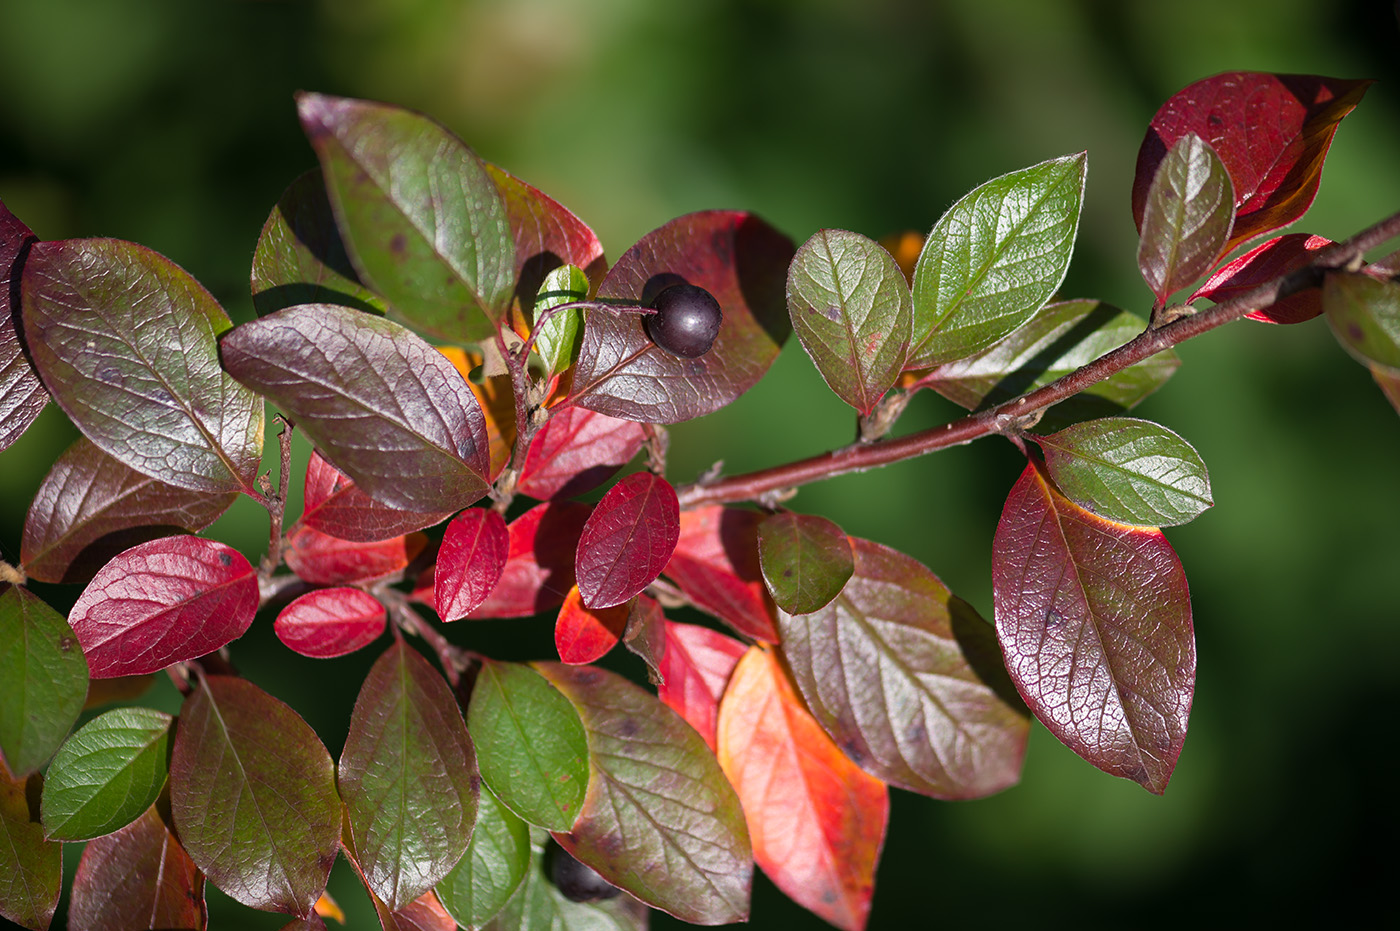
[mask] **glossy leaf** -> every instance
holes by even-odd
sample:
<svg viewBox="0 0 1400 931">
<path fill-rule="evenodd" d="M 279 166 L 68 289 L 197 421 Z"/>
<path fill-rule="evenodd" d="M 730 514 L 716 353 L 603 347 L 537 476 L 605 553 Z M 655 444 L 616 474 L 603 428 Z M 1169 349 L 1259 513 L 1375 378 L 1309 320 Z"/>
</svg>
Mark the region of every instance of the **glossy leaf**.
<svg viewBox="0 0 1400 931">
<path fill-rule="evenodd" d="M 591 506 L 571 501 L 559 501 L 536 506 L 508 524 L 509 543 L 508 557 L 499 582 L 491 594 L 469 617 L 475 618 L 520 617 L 547 611 L 560 605 L 575 582 L 574 558 L 579 538 L 586 520 L 591 512 Z"/>
<path fill-rule="evenodd" d="M 1009 494 L 993 543 L 993 583 L 997 633 L 1011 678 L 1035 714 L 1057 738 L 1103 771 L 1132 779 L 1158 795 L 1164 791 L 1183 745 L 1194 686 L 1195 652 L 1189 596 L 1182 566 L 1160 530 L 1115 524 L 1089 513 L 1062 496 L 1032 462 Z"/>
<path fill-rule="evenodd" d="M 86 840 L 115 832 L 134 821 L 153 804 L 167 780 L 173 718 L 167 714 L 147 708 L 116 708 L 89 721 L 60 747 L 45 776 L 41 810 L 45 829 L 50 839 L 71 841 Z"/>
<path fill-rule="evenodd" d="M 313 451 L 308 466 L 304 483 L 303 512 L 299 524 L 333 537 L 354 542 L 376 542 L 390 539 L 437 524 L 449 517 L 452 513 L 442 511 L 424 512 L 406 511 L 387 506 L 365 493 L 346 475 L 329 463 L 319 452 Z"/>
<path fill-rule="evenodd" d="M 61 843 L 46 839 L 34 805 L 28 799 L 37 797 L 40 778 L 37 774 L 25 779 L 16 779 L 0 764 L 0 916 L 26 928 L 42 931 L 48 928 L 57 906 L 62 883 Z"/>
<path fill-rule="evenodd" d="M 553 413 L 531 442 L 516 488 L 518 492 L 543 500 L 558 497 L 571 497 L 593 489 L 607 480 L 632 459 L 645 443 L 646 431 L 642 424 L 611 417 L 578 407 L 565 407 Z"/>
<path fill-rule="evenodd" d="M 69 931 L 132 931 L 136 929 L 205 929 L 207 921 L 203 877 L 155 807 L 148 807 L 137 819 L 116 833 L 95 839 L 86 845 L 73 880 L 68 923 Z"/>
<path fill-rule="evenodd" d="M 933 572 L 909 557 L 870 541 L 851 538 L 856 571 L 844 589 L 826 608 L 808 615 L 779 614 L 783 656 L 811 713 L 851 760 L 887 783 L 940 799 L 978 798 L 1004 789 L 1018 781 L 1030 724 L 997 658 L 993 631 L 968 604 L 953 596 Z"/>
<path fill-rule="evenodd" d="M 287 565 L 303 580 L 315 585 L 345 585 L 362 583 L 386 577 L 404 569 L 426 546 L 426 538 L 421 532 L 374 542 L 354 542 L 333 537 L 304 526 L 296 528 L 288 538 L 284 555 Z"/>
<path fill-rule="evenodd" d="M 1189 522 L 1213 504 L 1206 467 L 1196 450 L 1177 434 L 1153 422 L 1129 418 L 1104 418 L 1071 426 L 1054 434 L 1033 438 L 1042 449 L 1048 473 L 1062 494 L 1101 517 L 1136 525 L 1167 526 Z"/>
<path fill-rule="evenodd" d="M 679 714 L 704 738 L 712 751 L 716 749 L 716 725 L 720 701 L 735 666 L 746 651 L 744 644 L 720 632 L 696 625 L 666 621 L 665 626 L 666 645 L 661 667 L 663 680 L 657 691 L 660 700 Z"/>
<path fill-rule="evenodd" d="M 758 553 L 757 528 L 764 515 L 757 511 L 730 507 L 712 506 L 681 512 L 680 533 L 674 554 L 663 571 L 682 591 L 695 607 L 724 621 L 736 630 L 752 638 L 776 644 L 779 638 L 775 625 L 775 610 L 764 583 Z"/>
<path fill-rule="evenodd" d="M 390 911 L 385 903 L 373 896 L 373 901 L 379 916 L 383 931 L 456 931 L 458 925 L 441 903 L 433 891 L 430 890 L 398 910 Z"/>
<path fill-rule="evenodd" d="M 1058 288 L 1066 273 L 1076 236 L 1088 159 L 1081 153 L 1047 161 L 986 182 L 955 203 L 933 227 L 917 263 L 913 283 L 913 324 L 907 369 L 920 369 L 964 358 L 988 347 L 1029 321 Z"/>
<path fill-rule="evenodd" d="M 459 862 L 436 886 L 437 896 L 450 915 L 463 927 L 480 928 L 497 915 L 524 881 L 530 864 L 530 839 L 528 826 L 495 798 L 483 785 L 480 789 L 477 821 L 466 853 Z"/>
<path fill-rule="evenodd" d="M 89 670 L 77 637 L 63 617 L 27 589 L 10 585 L 0 586 L 0 754 L 15 777 L 24 778 L 45 764 L 63 741 L 82 709 L 89 685 Z"/>
<path fill-rule="evenodd" d="M 1332 243 L 1324 237 L 1297 232 L 1271 239 L 1221 267 L 1188 299 L 1189 304 L 1201 299 L 1222 303 L 1253 288 L 1303 267 L 1313 258 L 1313 253 Z M 1294 293 L 1266 307 L 1246 314 L 1248 319 L 1269 323 L 1286 324 L 1303 322 L 1320 315 L 1322 311 L 1320 288 L 1310 287 Z"/>
<path fill-rule="evenodd" d="M 1141 273 L 1162 307 L 1169 296 L 1207 273 L 1224 251 L 1234 220 L 1234 194 L 1229 175 L 1216 153 L 1200 136 L 1190 133 L 1177 140 L 1159 165 L 1147 195 L 1142 216 L 1138 263 Z"/>
<path fill-rule="evenodd" d="M 794 333 L 832 391 L 863 415 L 868 415 L 901 373 L 909 348 L 912 302 L 909 286 L 891 254 L 877 243 L 859 234 L 840 230 L 820 230 L 798 249 L 788 273 L 787 298 Z"/>
<path fill-rule="evenodd" d="M 123 552 L 96 574 L 75 603 L 69 617 L 95 679 L 157 672 L 169 665 L 203 656 L 240 637 L 250 626 L 260 602 L 256 572 L 243 555 L 225 544 L 200 537 L 180 536 L 149 541 Z"/>
<path fill-rule="evenodd" d="M 795 250 L 789 239 L 752 214 L 734 211 L 709 211 L 685 215 L 648 234 L 624 254 L 601 282 L 596 296 L 602 301 L 640 302 L 661 284 L 686 282 L 706 289 L 720 304 L 724 315 L 714 348 L 698 358 L 682 359 L 659 349 L 647 336 L 639 313 L 592 310 L 587 314 L 569 401 L 614 417 L 646 423 L 672 423 L 695 418 L 723 407 L 756 384 L 772 363 L 791 329 L 784 299 L 784 277 Z"/>
<path fill-rule="evenodd" d="M 662 668 L 666 643 L 665 627 L 666 619 L 660 604 L 643 593 L 631 601 L 623 638 L 624 646 L 647 664 L 650 683 L 658 686 L 663 683 L 664 675 Z"/>
<path fill-rule="evenodd" d="M 246 680 L 224 676 L 201 677 L 182 707 L 170 768 L 171 811 L 181 842 L 201 871 L 226 894 L 249 907 L 307 916 L 323 891 L 340 842 L 341 809 L 331 758 L 313 730 L 292 709 Z"/>
<path fill-rule="evenodd" d="M 26 518 L 21 553 L 25 571 L 32 578 L 48 582 L 86 583 L 101 567 L 125 548 L 181 530 L 195 533 L 207 527 L 231 506 L 238 493 L 211 494 L 180 488 L 139 473 L 103 452 L 82 436 L 54 464 L 37 491 Z"/>
<path fill-rule="evenodd" d="M 852 549 L 843 530 L 833 522 L 817 516 L 783 512 L 768 516 L 758 527 L 758 553 L 768 591 L 779 608 L 791 614 L 807 614 L 821 609 L 839 594 L 854 572 Z"/>
<path fill-rule="evenodd" d="M 281 927 L 280 931 L 328 931 L 328 927 L 320 915 L 315 912 L 306 917 L 294 919 Z"/>
<path fill-rule="evenodd" d="M 509 554 L 510 538 L 504 518 L 497 511 L 487 508 L 472 508 L 462 512 L 448 524 L 438 554 L 434 577 L 435 607 L 444 621 L 454 621 L 465 617 L 485 600 L 499 582 Z"/>
<path fill-rule="evenodd" d="M 578 665 L 591 663 L 599 659 L 614 647 L 626 631 L 631 606 L 626 603 L 608 608 L 590 609 L 583 605 L 576 585 L 565 599 L 555 623 L 555 645 L 560 659 L 567 664 Z"/>
<path fill-rule="evenodd" d="M 279 640 L 290 649 L 302 655 L 314 658 L 332 658 L 350 653 L 367 646 L 384 633 L 386 622 L 385 607 L 374 596 L 360 589 L 348 587 L 334 587 L 310 591 L 296 598 L 280 611 L 274 623 L 274 630 Z"/>
<path fill-rule="evenodd" d="M 251 275 L 251 286 L 254 305 L 260 315 L 266 315 L 293 305 L 317 303 L 336 304 L 384 314 L 388 306 L 382 298 L 364 285 L 351 263 L 333 215 L 322 172 L 315 169 L 301 175 L 286 190 L 264 224 L 255 249 Z"/>
<path fill-rule="evenodd" d="M 675 491 L 664 478 L 649 472 L 639 472 L 626 477 L 613 486 L 595 507 L 585 524 L 578 544 L 576 562 L 577 583 L 584 605 L 593 608 L 605 608 L 627 602 L 658 577 L 674 552 L 679 534 L 679 505 Z"/>
<path fill-rule="evenodd" d="M 303 92 L 296 97 L 302 125 L 319 158 L 337 223 L 361 280 L 386 298 L 394 314 L 420 329 L 449 340 L 473 342 L 493 335 L 508 306 L 515 286 L 515 245 L 504 201 L 480 158 L 441 125 L 417 113 L 384 104 Z"/>
<path fill-rule="evenodd" d="M 562 694 L 538 673 L 522 665 L 485 661 L 479 673 L 468 710 L 468 726 L 475 742 L 482 779 L 500 802 L 526 822 L 557 830 L 569 830 L 578 818 L 589 782 L 588 746 L 579 714 Z"/>
<path fill-rule="evenodd" d="M 221 306 L 193 277 L 165 257 L 136 244 L 109 238 L 36 243 L 28 254 L 23 277 L 23 315 L 26 340 L 45 385 L 68 416 L 95 445 L 133 469 L 179 487 L 215 495 L 253 489 L 261 459 L 263 432 L 263 400 L 233 380 L 220 368 L 217 337 L 231 325 Z"/>
<path fill-rule="evenodd" d="M 802 704 L 775 654 L 753 646 L 736 667 L 721 706 L 718 735 L 719 759 L 725 773 L 741 799 L 753 845 L 755 862 L 784 894 L 838 928 L 860 931 L 866 924 L 874 891 L 874 880 L 888 821 L 889 803 L 887 786 L 846 758 Z"/>
<path fill-rule="evenodd" d="M 1322 303 L 1330 327 L 1342 347 L 1364 365 L 1379 367 L 1400 375 L 1400 282 L 1374 278 L 1362 273 L 1331 272 L 1325 277 L 1322 292 Z"/>
<path fill-rule="evenodd" d="M 545 844 L 548 836 L 531 836 L 530 859 L 523 883 L 510 898 L 500 913 L 485 926 L 485 931 L 647 931 L 649 910 L 627 894 L 595 902 L 574 902 L 566 898 L 554 887 L 546 872 Z"/>
<path fill-rule="evenodd" d="M 237 327 L 222 339 L 223 363 L 234 377 L 267 396 L 291 416 L 325 456 L 370 496 L 395 508 L 414 511 L 454 511 L 472 504 L 487 491 L 488 443 L 481 409 L 467 384 L 449 360 L 424 341 L 394 322 L 355 310 L 323 304 L 295 306 Z"/>
<path fill-rule="evenodd" d="M 1134 315 L 1095 300 L 1079 300 L 1047 305 L 1030 323 L 984 352 L 939 367 L 929 374 L 929 386 L 948 399 L 968 409 L 982 409 L 1012 399 L 1025 392 L 1042 387 L 1116 348 L 1142 333 L 1147 323 Z M 1044 422 L 1073 420 L 1082 415 L 1099 416 L 1128 410 L 1167 381 L 1180 365 L 1180 358 L 1169 349 L 1121 371 L 1049 410 Z"/>
<path fill-rule="evenodd" d="M 643 902 L 693 924 L 722 924 L 747 919 L 752 875 L 752 853 L 741 804 L 702 738 L 675 713 L 637 686 L 604 669 L 540 663 L 537 667 L 577 708 L 587 733 L 590 766 L 589 787 L 580 816 L 570 833 L 555 833 L 555 839 L 574 857 Z"/>
<path fill-rule="evenodd" d="M 33 423 L 48 401 L 48 394 L 25 354 L 16 326 L 18 308 L 11 301 L 17 292 L 24 259 L 36 236 L 0 202 L 0 452 L 9 447 Z"/>
<path fill-rule="evenodd" d="M 463 856 L 475 822 L 477 774 L 472 744 L 452 690 L 423 656 L 399 639 L 374 665 L 360 690 L 338 769 L 338 785 L 345 807 L 350 845 L 371 892 L 396 912 L 431 889 Z"/>
<path fill-rule="evenodd" d="M 579 308 L 569 308 L 546 314 L 549 309 L 588 299 L 590 288 L 589 278 L 575 265 L 564 265 L 548 273 L 541 283 L 534 301 L 532 328 L 535 338 L 534 349 L 545 363 L 546 372 L 552 375 L 559 374 L 572 365 L 578 351 L 583 314 Z"/>
<path fill-rule="evenodd" d="M 1196 133 L 1216 151 L 1232 179 L 1237 217 L 1224 253 L 1245 241 L 1291 223 L 1307 211 L 1316 193 L 1324 160 L 1338 123 L 1356 106 L 1372 81 L 1252 72 L 1228 72 L 1195 82 L 1171 97 L 1154 116 L 1138 156 L 1132 203 L 1134 217 L 1141 231 L 1148 191 L 1158 167 L 1172 146 L 1187 133 Z"/>
</svg>

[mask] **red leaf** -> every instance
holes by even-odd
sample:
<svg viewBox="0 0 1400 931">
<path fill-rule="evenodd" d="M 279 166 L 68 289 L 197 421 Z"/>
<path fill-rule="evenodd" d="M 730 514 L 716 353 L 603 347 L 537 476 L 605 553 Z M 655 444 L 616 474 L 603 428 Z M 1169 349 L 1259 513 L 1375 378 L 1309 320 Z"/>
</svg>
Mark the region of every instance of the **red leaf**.
<svg viewBox="0 0 1400 931">
<path fill-rule="evenodd" d="M 16 327 L 15 308 L 11 306 L 12 282 L 17 282 L 29 247 L 36 239 L 33 233 L 0 203 L 0 451 L 8 448 L 34 421 L 47 403 L 49 396 L 25 354 Z"/>
<path fill-rule="evenodd" d="M 716 747 L 716 725 L 720 701 L 735 666 L 747 649 L 742 643 L 720 632 L 696 625 L 666 621 L 666 646 L 661 663 L 662 683 L 658 689 L 659 698 L 684 718 L 704 738 L 713 751 Z"/>
<path fill-rule="evenodd" d="M 302 525 L 288 537 L 288 546 L 284 555 L 288 566 L 304 581 L 317 585 L 342 585 L 362 583 L 382 578 L 402 570 L 421 552 L 426 544 L 426 537 L 419 532 L 382 541 L 363 543 L 334 537 Z"/>
<path fill-rule="evenodd" d="M 280 612 L 274 624 L 275 633 L 286 646 L 296 652 L 312 658 L 331 658 L 347 654 L 370 644 L 384 632 L 386 621 L 385 608 L 375 597 L 360 589 L 345 587 L 315 590 L 296 598 Z"/>
<path fill-rule="evenodd" d="M 1356 106 L 1372 81 L 1254 72 L 1229 72 L 1199 81 L 1178 92 L 1155 114 L 1138 156 L 1132 201 L 1134 219 L 1141 232 L 1147 193 L 1159 164 L 1176 141 L 1192 131 L 1210 144 L 1224 163 L 1234 185 L 1237 217 L 1225 252 L 1250 239 L 1293 222 L 1308 209 L 1318 189 L 1323 163 L 1338 123 Z"/>
<path fill-rule="evenodd" d="M 585 525 L 577 547 L 576 569 L 579 588 L 584 604 L 596 608 L 610 607 L 628 601 L 656 579 L 673 554 L 679 535 L 679 506 L 675 490 L 661 477 L 649 472 L 640 472 L 626 477 L 613 486 L 597 505 Z"/>
<path fill-rule="evenodd" d="M 506 563 L 495 589 L 469 616 L 473 619 L 528 616 L 560 606 L 575 580 L 574 561 L 575 550 L 584 525 L 591 511 L 591 506 L 571 501 L 559 501 L 537 506 L 519 517 L 508 526 L 509 545 Z"/>
<path fill-rule="evenodd" d="M 623 605 L 593 610 L 583 605 L 577 586 L 571 589 L 560 610 L 555 627 L 555 642 L 561 661 L 573 665 L 582 665 L 596 661 L 612 649 L 624 634 L 629 616 L 629 606 Z"/>
<path fill-rule="evenodd" d="M 503 517 L 493 509 L 473 508 L 462 512 L 448 525 L 440 548 L 434 573 L 434 604 L 443 621 L 454 621 L 465 617 L 482 603 L 498 584 L 507 560 L 510 544 L 510 536 Z"/>
<path fill-rule="evenodd" d="M 865 927 L 874 890 L 874 877 L 887 827 L 889 803 L 887 786 L 848 760 L 804 707 L 775 655 L 756 645 L 739 661 L 722 701 L 718 729 L 719 761 L 743 803 L 756 863 L 787 896 L 840 929 L 859 931 Z"/>
<path fill-rule="evenodd" d="M 204 929 L 207 921 L 204 897 L 204 879 L 154 806 L 135 821 L 115 833 L 88 841 L 73 880 L 68 929 L 72 931 L 110 931 L 140 928 L 161 929 L 165 928 Z"/>
<path fill-rule="evenodd" d="M 660 685 L 665 679 L 661 670 L 666 645 L 665 626 L 666 619 L 660 604 L 655 600 L 643 594 L 631 601 L 623 641 L 625 647 L 647 664 L 649 676 L 653 684 Z"/>
<path fill-rule="evenodd" d="M 752 638 L 772 643 L 779 642 L 772 602 L 764 584 L 758 555 L 757 528 L 765 516 L 753 510 L 712 506 L 683 512 L 680 517 L 680 530 L 675 552 L 663 572 L 677 584 L 696 607 L 724 621 L 736 630 Z"/>
<path fill-rule="evenodd" d="M 993 575 L 996 628 L 1008 671 L 1032 711 L 1058 739 L 1105 772 L 1133 779 L 1155 794 L 1163 793 L 1183 745 L 1194 687 L 1195 649 L 1188 589 L 1181 564 L 1160 530 L 1119 524 L 1093 515 L 1062 496 L 1032 462 L 1009 494 L 994 540 Z"/>
<path fill-rule="evenodd" d="M 243 555 L 222 543 L 190 535 L 153 540 L 124 551 L 94 576 L 73 607 L 69 621 L 82 646 L 93 679 L 152 673 L 172 664 L 205 655 L 241 636 L 252 622 L 259 603 L 259 589 L 255 571 Z"/>
<path fill-rule="evenodd" d="M 447 518 L 451 512 L 416 512 L 393 508 L 367 495 L 346 475 L 337 469 L 317 451 L 313 451 L 305 477 L 303 513 L 299 523 L 327 535 L 355 542 L 374 542 L 386 540 L 434 525 Z"/>
<path fill-rule="evenodd" d="M 1332 243 L 1322 236 L 1299 233 L 1274 238 L 1258 246 L 1220 268 L 1188 299 L 1188 304 L 1202 298 L 1221 303 L 1275 278 L 1280 277 L 1306 265 L 1311 259 L 1311 254 Z M 1322 314 L 1321 291 L 1317 286 L 1294 293 L 1269 306 L 1246 314 L 1248 319 L 1269 323 L 1282 324 L 1300 323 Z"/>
<path fill-rule="evenodd" d="M 575 496 L 599 486 L 630 461 L 645 443 L 646 430 L 642 424 L 618 419 L 577 407 L 565 407 L 552 415 L 532 441 L 517 484 L 517 491 L 538 499 Z"/>
</svg>

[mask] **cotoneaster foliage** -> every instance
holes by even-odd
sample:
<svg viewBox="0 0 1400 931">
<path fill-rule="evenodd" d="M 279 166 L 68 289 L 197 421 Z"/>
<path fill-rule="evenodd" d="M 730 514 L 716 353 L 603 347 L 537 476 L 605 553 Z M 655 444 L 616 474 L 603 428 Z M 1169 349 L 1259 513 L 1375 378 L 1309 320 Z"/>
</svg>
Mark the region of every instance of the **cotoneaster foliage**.
<svg viewBox="0 0 1400 931">
<path fill-rule="evenodd" d="M 51 398 L 84 436 L 55 462 L 27 514 L 20 565 L 0 567 L 0 915 L 27 928 L 48 928 L 61 891 L 60 845 L 87 842 L 71 888 L 70 929 L 205 927 L 205 883 L 309 930 L 338 910 L 323 894 L 337 856 L 361 878 L 385 929 L 646 928 L 650 908 L 702 925 L 748 920 L 755 866 L 797 902 L 843 930 L 866 927 L 894 788 L 946 800 L 985 797 L 1017 783 L 1033 720 L 1103 771 L 1166 792 L 1187 735 L 1197 660 L 1186 571 L 1160 528 L 1188 522 L 1214 503 L 1206 466 L 1184 437 L 1126 413 L 1176 372 L 1175 344 L 1242 317 L 1286 325 L 1324 314 L 1342 345 L 1400 399 L 1400 252 L 1366 265 L 1363 254 L 1400 234 L 1398 214 L 1340 244 L 1299 232 L 1258 241 L 1300 218 L 1313 200 L 1333 133 L 1369 82 L 1237 72 L 1196 82 L 1163 105 L 1144 138 L 1132 193 L 1142 275 L 1155 296 L 1148 321 L 1091 299 L 1058 297 L 1077 234 L 1088 156 L 1070 153 L 990 180 L 953 205 L 916 248 L 895 251 L 857 232 L 824 229 L 800 245 L 746 211 L 704 211 L 665 222 L 610 263 L 593 232 L 561 204 L 479 156 L 431 118 L 386 104 L 303 93 L 297 109 L 320 167 L 293 181 L 257 238 L 251 278 L 258 319 L 235 327 L 212 296 L 172 260 L 118 239 L 38 242 L 20 219 L 0 209 L 0 449 L 11 444 Z M 998 519 L 991 562 L 995 615 L 985 619 L 916 560 L 785 505 L 797 485 L 998 434 L 1026 464 Z M 758 472 L 673 485 L 666 472 L 667 426 L 732 403 L 761 379 L 791 334 L 855 417 L 857 439 L 847 447 Z M 295 709 L 237 674 L 241 636 L 265 623 L 314 677 L 347 652 L 374 650 L 338 761 Z M 508 663 L 473 648 L 473 620 L 553 621 L 557 655 Z M 268 510 L 268 552 L 247 555 L 200 534 L 242 494 Z M 966 418 L 896 439 L 886 437 L 907 404 L 926 389 L 969 409 Z M 164 672 L 186 696 L 178 718 L 139 705 L 142 689 Z M 29 578 L 81 588 L 66 619 L 27 589 Z M 305 476 L 289 475 L 292 430 L 316 446 Z M 592 664 L 621 644 L 632 655 L 630 679 Z M 282 463 L 275 484 L 257 471 L 272 428 Z M 303 513 L 284 512 L 290 481 L 305 481 Z M 681 605 L 710 616 L 708 627 L 668 618 Z M 74 731 L 82 709 L 118 701 Z"/>
</svg>

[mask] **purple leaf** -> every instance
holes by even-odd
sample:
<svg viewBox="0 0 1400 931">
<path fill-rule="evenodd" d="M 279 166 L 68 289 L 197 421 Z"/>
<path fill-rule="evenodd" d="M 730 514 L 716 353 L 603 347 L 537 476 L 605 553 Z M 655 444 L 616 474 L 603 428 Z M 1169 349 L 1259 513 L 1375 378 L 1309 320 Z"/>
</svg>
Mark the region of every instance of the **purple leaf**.
<svg viewBox="0 0 1400 931">
<path fill-rule="evenodd" d="M 332 465 L 318 452 L 313 451 L 307 470 L 304 486 L 303 513 L 298 523 L 330 536 L 355 542 L 375 542 L 390 539 L 437 524 L 450 516 L 451 512 L 426 512 L 406 511 L 388 506 L 367 495 L 347 476 Z"/>
<path fill-rule="evenodd" d="M 0 452 L 9 447 L 34 421 L 47 403 L 48 394 L 25 354 L 16 325 L 17 297 L 19 280 L 25 255 L 37 237 L 0 202 Z"/>
<path fill-rule="evenodd" d="M 434 592 L 435 608 L 444 621 L 455 621 L 463 618 L 482 604 L 500 581 L 509 553 L 510 535 L 503 517 L 497 511 L 487 508 L 473 508 L 464 511 L 449 523 L 439 550 L 434 575 Z"/>
<path fill-rule="evenodd" d="M 516 487 L 518 492 L 541 500 L 578 495 L 597 487 L 626 465 L 644 445 L 646 437 L 645 428 L 636 422 L 614 418 L 579 407 L 564 407 L 552 415 L 532 441 Z"/>
<path fill-rule="evenodd" d="M 1223 253 L 1234 221 L 1234 195 L 1229 175 L 1213 148 L 1192 132 L 1177 141 L 1159 165 L 1147 194 L 1142 217 L 1138 262 L 1141 273 L 1162 307 L 1170 295 L 1206 274 Z"/>
<path fill-rule="evenodd" d="M 116 832 L 90 841 L 84 850 L 72 883 L 68 928 L 72 931 L 115 931 L 119 929 L 204 929 L 207 921 L 204 893 L 204 878 L 154 806 L 135 821 Z"/>
<path fill-rule="evenodd" d="M 386 613 L 382 604 L 372 595 L 360 589 L 345 587 L 336 587 L 316 590 L 297 597 L 279 613 L 274 624 L 275 635 L 291 650 L 311 658 L 332 658 L 350 653 L 369 645 L 383 633 L 386 625 Z"/>
<path fill-rule="evenodd" d="M 626 602 L 657 578 L 673 554 L 679 535 L 679 506 L 675 490 L 661 477 L 649 472 L 639 472 L 626 477 L 613 486 L 597 505 L 585 524 L 578 543 L 576 562 L 577 582 L 584 604 L 591 608 L 606 608 Z"/>
</svg>

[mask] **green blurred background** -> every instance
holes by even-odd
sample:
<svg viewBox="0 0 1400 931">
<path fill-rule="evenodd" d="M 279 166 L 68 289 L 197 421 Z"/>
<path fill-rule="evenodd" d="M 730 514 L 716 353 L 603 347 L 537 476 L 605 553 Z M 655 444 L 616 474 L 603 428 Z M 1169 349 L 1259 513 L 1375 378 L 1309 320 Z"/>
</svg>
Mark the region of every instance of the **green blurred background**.
<svg viewBox="0 0 1400 931">
<path fill-rule="evenodd" d="M 296 124 L 291 93 L 300 88 L 385 100 L 430 112 L 491 160 L 556 197 L 593 225 L 613 258 L 647 230 L 694 208 L 753 209 L 800 242 L 821 226 L 880 234 L 928 227 L 963 193 L 991 176 L 1087 148 L 1091 166 L 1078 246 L 1063 295 L 1103 299 L 1145 315 L 1151 297 L 1138 276 L 1128 197 L 1137 147 L 1153 111 L 1176 89 L 1218 71 L 1252 69 L 1380 79 L 1339 132 L 1306 231 L 1341 239 L 1400 205 L 1400 36 L 1389 0 L 948 0 L 588 1 L 325 0 L 319 3 L 162 0 L 0 0 L 0 198 L 42 238 L 109 235 L 146 243 L 195 273 L 239 321 L 252 316 L 247 274 L 258 229 L 286 184 L 315 161 Z M 1395 871 L 1391 702 L 1397 697 L 1400 422 L 1367 376 L 1316 321 L 1292 328 L 1238 324 L 1181 347 L 1182 371 L 1138 410 L 1192 441 L 1210 466 L 1217 507 L 1169 535 L 1191 578 L 1199 658 L 1198 688 L 1187 746 L 1165 798 L 1100 773 L 1035 728 L 1021 786 L 988 800 L 951 805 L 897 792 L 870 927 L 969 921 L 1146 927 L 1280 917 L 1298 924 L 1395 911 L 1380 887 Z M 989 547 L 1002 500 L 1022 465 L 1009 444 L 993 441 L 806 488 L 793 504 L 918 557 L 990 619 Z M 849 441 L 853 422 L 794 342 L 762 384 L 722 413 L 673 430 L 672 478 L 684 482 L 719 457 L 735 472 L 807 455 Z M 373 656 L 292 662 L 262 622 L 234 651 L 246 674 L 305 714 L 337 756 L 356 688 Z M 53 407 L 0 461 L 0 551 L 15 561 L 24 512 L 47 467 L 75 434 Z M 546 623 L 494 622 L 452 628 L 456 640 L 542 657 L 551 644 Z M 753 921 L 764 929 L 823 926 L 760 882 Z M 243 501 L 213 531 L 255 555 L 266 545 L 263 517 Z M 365 897 L 341 866 L 331 884 L 357 929 L 374 927 Z M 278 927 L 282 921 L 236 909 L 211 891 L 216 927 Z M 901 433 L 955 416 L 951 406 L 921 395 L 899 427 Z M 45 589 L 58 606 L 77 593 Z"/>
</svg>

